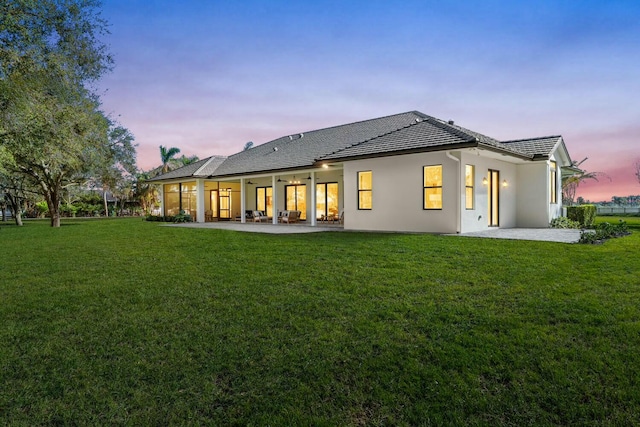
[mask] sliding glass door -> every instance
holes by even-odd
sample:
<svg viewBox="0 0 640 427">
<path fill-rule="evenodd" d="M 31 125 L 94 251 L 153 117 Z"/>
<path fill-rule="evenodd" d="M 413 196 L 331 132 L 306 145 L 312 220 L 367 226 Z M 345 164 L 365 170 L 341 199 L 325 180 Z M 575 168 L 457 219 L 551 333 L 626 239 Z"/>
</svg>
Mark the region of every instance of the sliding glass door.
<svg viewBox="0 0 640 427">
<path fill-rule="evenodd" d="M 339 183 L 321 183 L 316 185 L 316 218 L 319 219 L 323 217 L 331 217 L 336 218 L 339 214 L 338 184 Z"/>
<path fill-rule="evenodd" d="M 286 210 L 296 210 L 301 212 L 300 219 L 305 221 L 306 217 L 306 185 L 285 185 L 286 203 Z"/>
</svg>

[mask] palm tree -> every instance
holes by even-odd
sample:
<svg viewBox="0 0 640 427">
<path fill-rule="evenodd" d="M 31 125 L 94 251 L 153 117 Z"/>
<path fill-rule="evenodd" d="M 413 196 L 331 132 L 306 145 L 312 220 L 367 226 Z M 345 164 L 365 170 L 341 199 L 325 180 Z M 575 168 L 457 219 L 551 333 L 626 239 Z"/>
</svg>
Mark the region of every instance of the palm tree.
<svg viewBox="0 0 640 427">
<path fill-rule="evenodd" d="M 162 165 L 162 173 L 166 173 L 171 170 L 171 165 L 174 160 L 174 156 L 180 153 L 180 149 L 176 147 L 167 148 L 161 145 L 160 148 L 160 153 Z"/>
<path fill-rule="evenodd" d="M 177 159 L 178 164 L 180 164 L 180 166 L 185 166 L 196 162 L 200 160 L 198 156 L 194 155 L 188 157 L 184 155 L 181 156 L 181 157 Z"/>
<path fill-rule="evenodd" d="M 562 187 L 563 199 L 563 203 L 567 205 L 573 205 L 576 192 L 579 185 L 583 182 L 590 179 L 597 181 L 599 181 L 598 178 L 603 176 L 611 179 L 608 175 L 602 172 L 588 172 L 578 167 L 589 158 L 585 157 L 581 162 L 573 162 L 572 166 L 573 174 L 565 177 L 563 177 Z"/>
</svg>

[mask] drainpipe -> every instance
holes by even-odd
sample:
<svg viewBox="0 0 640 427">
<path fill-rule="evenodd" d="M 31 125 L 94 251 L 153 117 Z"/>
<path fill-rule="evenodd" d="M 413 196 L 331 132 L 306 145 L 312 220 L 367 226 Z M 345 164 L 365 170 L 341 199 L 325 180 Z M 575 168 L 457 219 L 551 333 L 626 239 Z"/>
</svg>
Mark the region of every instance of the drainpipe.
<svg viewBox="0 0 640 427">
<path fill-rule="evenodd" d="M 456 227 L 457 227 L 456 232 L 458 235 L 461 231 L 461 191 L 461 187 L 460 183 L 461 179 L 461 163 L 459 159 L 452 155 L 450 151 L 445 152 L 447 157 L 453 160 L 457 163 L 458 167 L 457 182 L 458 191 L 456 201 L 457 222 Z"/>
</svg>

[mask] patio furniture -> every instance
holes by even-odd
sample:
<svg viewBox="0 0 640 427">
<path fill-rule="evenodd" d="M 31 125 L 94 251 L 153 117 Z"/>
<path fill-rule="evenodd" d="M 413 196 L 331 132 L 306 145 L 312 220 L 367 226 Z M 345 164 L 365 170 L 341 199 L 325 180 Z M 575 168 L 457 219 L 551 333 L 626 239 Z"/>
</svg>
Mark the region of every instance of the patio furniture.
<svg viewBox="0 0 640 427">
<path fill-rule="evenodd" d="M 267 217 L 264 212 L 255 210 L 257 211 L 253 211 L 253 221 L 256 222 L 268 222 L 270 218 Z"/>
<path fill-rule="evenodd" d="M 281 217 L 279 219 L 284 223 L 289 223 L 287 224 L 298 222 L 300 214 L 300 211 L 285 211 Z"/>
<path fill-rule="evenodd" d="M 205 222 L 213 222 L 213 214 L 212 210 L 209 210 L 205 211 Z"/>
</svg>

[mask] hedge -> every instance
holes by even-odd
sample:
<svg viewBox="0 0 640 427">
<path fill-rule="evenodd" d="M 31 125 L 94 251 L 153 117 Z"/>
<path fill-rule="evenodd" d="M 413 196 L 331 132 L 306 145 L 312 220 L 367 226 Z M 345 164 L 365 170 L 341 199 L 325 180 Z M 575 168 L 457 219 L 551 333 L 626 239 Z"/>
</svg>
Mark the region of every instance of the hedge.
<svg viewBox="0 0 640 427">
<path fill-rule="evenodd" d="M 592 226 L 595 220 L 597 212 L 596 206 L 592 204 L 587 204 L 589 205 L 571 206 L 567 207 L 567 217 L 572 220 L 580 223 L 581 227 L 588 227 Z"/>
</svg>

